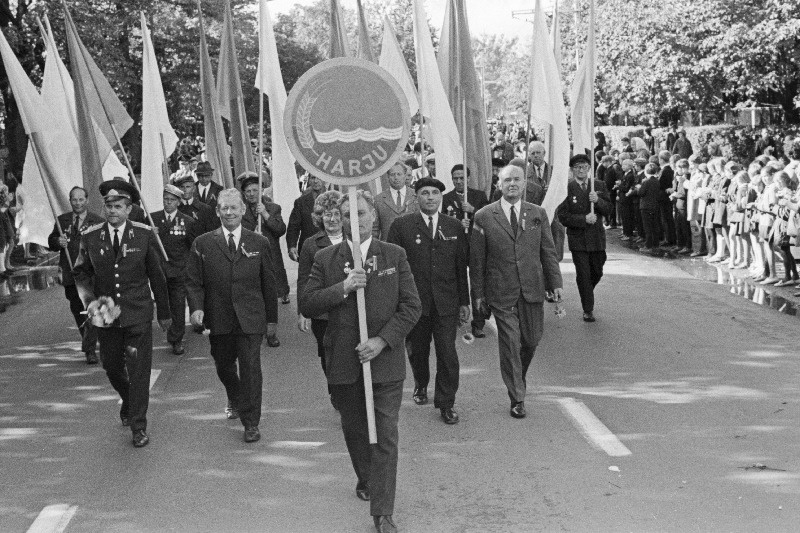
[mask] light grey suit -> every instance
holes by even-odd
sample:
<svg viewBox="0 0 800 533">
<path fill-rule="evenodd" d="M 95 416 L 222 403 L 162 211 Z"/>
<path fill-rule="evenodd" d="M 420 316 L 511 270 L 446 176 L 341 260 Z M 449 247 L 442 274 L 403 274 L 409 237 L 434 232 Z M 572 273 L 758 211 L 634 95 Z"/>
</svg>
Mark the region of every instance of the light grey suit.
<svg viewBox="0 0 800 533">
<path fill-rule="evenodd" d="M 471 238 L 470 255 L 470 277 L 475 299 L 482 298 L 495 314 L 498 330 L 501 373 L 512 402 L 524 401 L 526 390 L 525 375 L 542 335 L 543 325 L 543 304 L 545 291 L 562 287 L 562 279 L 547 215 L 543 208 L 527 202 L 521 202 L 516 235 L 498 200 L 477 212 Z"/>
<path fill-rule="evenodd" d="M 375 197 L 375 206 L 377 214 L 373 227 L 373 236 L 383 241 L 387 241 L 390 226 L 395 219 L 405 214 L 418 212 L 418 205 L 415 192 L 410 188 L 406 186 L 406 193 L 402 207 L 397 206 L 395 199 L 397 194 L 395 190 L 390 188 Z"/>
</svg>

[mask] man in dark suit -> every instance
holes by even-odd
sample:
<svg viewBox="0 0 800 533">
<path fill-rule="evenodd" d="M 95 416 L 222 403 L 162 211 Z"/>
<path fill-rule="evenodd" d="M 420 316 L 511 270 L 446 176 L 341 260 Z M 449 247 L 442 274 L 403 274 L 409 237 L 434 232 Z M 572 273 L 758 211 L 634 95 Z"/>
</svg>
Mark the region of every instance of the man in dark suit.
<svg viewBox="0 0 800 533">
<path fill-rule="evenodd" d="M 376 213 L 373 231 L 373 236 L 381 240 L 387 239 L 390 226 L 395 219 L 404 214 L 418 212 L 415 193 L 406 185 L 406 176 L 407 166 L 399 161 L 389 169 L 388 174 L 389 189 L 376 196 L 374 202 Z"/>
<path fill-rule="evenodd" d="M 422 178 L 414 184 L 420 211 L 396 218 L 389 231 L 388 242 L 399 245 L 405 250 L 422 303 L 422 315 L 405 341 L 415 381 L 413 400 L 419 406 L 427 403 L 427 387 L 430 379 L 429 360 L 431 340 L 433 340 L 436 352 L 436 370 L 434 407 L 440 409 L 442 419 L 448 424 L 456 424 L 460 418 L 453 408 L 459 381 L 459 363 L 455 344 L 459 324 L 469 321 L 469 296 L 467 270 L 468 240 L 462 224 L 454 218 L 438 214 L 445 185 L 435 178 Z"/>
<path fill-rule="evenodd" d="M 593 193 L 588 178 L 591 170 L 589 157 L 579 153 L 571 158 L 570 163 L 574 177 L 568 184 L 567 197 L 559 207 L 557 212 L 562 224 L 567 228 L 568 245 L 571 252 L 576 271 L 576 279 L 583 309 L 583 321 L 594 322 L 594 289 L 603 276 L 603 267 L 606 260 L 606 238 L 603 218 L 611 215 L 611 203 L 605 185 L 602 181 L 595 180 Z M 594 214 L 590 211 L 594 203 Z"/>
<path fill-rule="evenodd" d="M 552 175 L 552 168 L 550 164 L 545 161 L 546 150 L 544 144 L 539 141 L 532 141 L 529 150 L 529 160 L 530 162 L 527 179 L 541 186 L 546 195 Z"/>
<path fill-rule="evenodd" d="M 535 205 L 540 206 L 544 198 L 545 194 L 545 189 L 534 180 L 530 179 L 525 181 L 525 190 L 522 199 L 524 201 Z M 515 166 L 524 172 L 527 164 L 521 159 L 515 157 L 508 166 Z M 492 199 L 493 202 L 499 201 L 503 195 L 501 187 L 498 187 L 495 191 L 494 196 Z"/>
<path fill-rule="evenodd" d="M 173 180 L 173 184 L 182 190 L 184 195 L 182 203 L 178 208 L 179 211 L 195 220 L 195 230 L 198 236 L 220 227 L 220 220 L 213 209 L 208 206 L 197 199 L 196 185 L 191 174 L 187 174 L 179 175 Z"/>
<path fill-rule="evenodd" d="M 195 221 L 177 210 L 183 196 L 182 190 L 171 184 L 166 184 L 164 189 L 163 198 L 164 209 L 151 215 L 156 228 L 168 257 L 169 261 L 165 261 L 162 255 L 162 267 L 167 281 L 169 301 L 172 323 L 167 333 L 167 340 L 172 346 L 173 355 L 182 355 L 185 351 L 183 340 L 185 333 L 186 281 L 186 261 L 192 243 L 196 237 Z"/>
<path fill-rule="evenodd" d="M 166 281 L 162 269 L 154 234 L 149 226 L 128 220 L 134 187 L 125 181 L 104 193 L 104 212 L 107 222 L 94 225 L 83 232 L 79 254 L 73 272 L 76 284 L 86 307 L 97 297 L 110 297 L 121 312 L 109 327 L 98 327 L 101 360 L 110 382 L 122 399 L 120 415 L 123 425 L 132 427 L 134 447 L 145 447 L 150 440 L 146 432 L 152 353 L 152 333 L 153 303 L 151 292 L 155 296 L 159 326 L 165 331 L 170 327 L 170 313 Z"/>
<path fill-rule="evenodd" d="M 526 374 L 543 332 L 543 303 L 546 291 L 553 292 L 555 299 L 560 301 L 562 293 L 562 281 L 547 215 L 543 208 L 521 200 L 525 186 L 524 170 L 510 164 L 500 172 L 502 199 L 483 208 L 476 214 L 470 247 L 470 275 L 476 307 L 488 307 L 495 316 L 497 322 L 501 373 L 511 402 L 510 415 L 516 418 L 525 418 Z"/>
<path fill-rule="evenodd" d="M 223 189 L 221 185 L 211 180 L 215 170 L 209 162 L 202 161 L 198 163 L 195 173 L 198 179 L 197 187 L 198 199 L 203 203 L 214 209 L 216 208 L 218 195 Z"/>
<path fill-rule="evenodd" d="M 370 193 L 359 190 L 357 206 L 360 248 L 366 269 L 356 266 L 353 259 L 349 200 L 345 197 L 340 205 L 346 241 L 319 251 L 315 257 L 311 273 L 301 297 L 301 311 L 304 316 L 315 316 L 328 313 L 328 327 L 325 334 L 327 376 L 334 402 L 339 408 L 345 440 L 357 478 L 356 494 L 359 498 L 370 501 L 370 511 L 378 532 L 393 532 L 397 529 L 393 521 L 398 451 L 398 422 L 405 372 L 404 340 L 421 315 L 421 304 L 404 250 L 396 245 L 381 242 L 371 236 L 376 213 Z M 371 365 L 377 439 L 377 445 L 369 445 L 362 364 L 369 361 Z M 356 292 L 365 289 L 367 342 L 361 343 Z"/>
<path fill-rule="evenodd" d="M 97 334 L 96 329 L 87 323 L 84 305 L 78 293 L 70 263 L 74 266 L 78 256 L 81 233 L 91 226 L 103 222 L 103 218 L 88 211 L 86 190 L 77 186 L 70 189 L 69 198 L 72 212 L 63 214 L 58 217 L 53 230 L 48 238 L 48 246 L 50 250 L 60 252 L 59 264 L 66 298 L 69 302 L 71 311 L 82 338 L 82 351 L 84 352 L 87 364 L 98 364 L 98 359 L 96 354 Z"/>
<path fill-rule="evenodd" d="M 196 327 L 204 326 L 210 330 L 210 345 L 218 376 L 225 387 L 228 401 L 226 415 L 228 419 L 240 418 L 244 428 L 244 441 L 250 443 L 260 439 L 259 423 L 261 415 L 262 381 L 260 348 L 269 323 L 278 323 L 277 299 L 268 239 L 242 227 L 245 205 L 239 190 L 227 188 L 218 195 L 217 212 L 222 221 L 222 227 L 198 237 L 193 243 L 187 266 L 187 289 L 192 324 Z"/>
<path fill-rule="evenodd" d="M 464 204 L 464 189 L 466 183 L 463 164 L 455 164 L 451 171 L 451 178 L 455 188 L 442 196 L 441 208 L 441 212 L 462 222 L 466 211 L 468 221 L 467 226 L 471 231 L 472 220 L 476 212 L 489 203 L 484 192 L 477 189 L 467 188 L 467 202 Z M 467 179 L 471 176 L 471 172 L 469 168 L 467 170 Z"/>
<path fill-rule="evenodd" d="M 672 191 L 674 178 L 674 170 L 670 163 L 671 153 L 666 151 L 659 152 L 659 164 L 661 168 L 659 178 L 659 182 L 661 193 L 659 199 L 659 208 L 663 240 L 659 244 L 666 247 L 672 247 L 676 245 L 677 239 L 673 211 L 673 207 L 670 195 Z"/>
<path fill-rule="evenodd" d="M 306 190 L 300 197 L 295 200 L 293 208 L 289 218 L 288 227 L 286 231 L 286 239 L 289 257 L 294 261 L 298 261 L 300 252 L 303 244 L 307 238 L 317 233 L 318 229 L 314 223 L 312 216 L 316 199 L 319 195 L 325 191 L 325 183 L 320 179 L 313 176 L 309 176 Z"/>
</svg>

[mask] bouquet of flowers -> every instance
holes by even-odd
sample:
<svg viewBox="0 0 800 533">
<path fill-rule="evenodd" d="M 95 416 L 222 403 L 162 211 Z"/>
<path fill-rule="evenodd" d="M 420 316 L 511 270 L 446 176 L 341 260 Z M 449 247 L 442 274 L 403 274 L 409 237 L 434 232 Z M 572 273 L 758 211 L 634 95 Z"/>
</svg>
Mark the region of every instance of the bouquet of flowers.
<svg viewBox="0 0 800 533">
<path fill-rule="evenodd" d="M 121 310 L 110 297 L 103 296 L 89 304 L 86 312 L 87 316 L 87 321 L 94 326 L 107 328 L 111 326 L 116 319 L 120 316 Z"/>
</svg>

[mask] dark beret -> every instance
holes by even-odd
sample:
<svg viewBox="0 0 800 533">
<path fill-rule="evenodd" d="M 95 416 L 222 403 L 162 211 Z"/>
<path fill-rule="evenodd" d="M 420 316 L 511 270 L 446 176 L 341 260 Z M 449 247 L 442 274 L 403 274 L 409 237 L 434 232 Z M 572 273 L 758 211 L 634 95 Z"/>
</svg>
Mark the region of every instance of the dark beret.
<svg viewBox="0 0 800 533">
<path fill-rule="evenodd" d="M 570 158 L 569 165 L 571 167 L 573 167 L 580 163 L 586 163 L 587 165 L 591 165 L 591 162 L 588 156 L 584 154 L 576 154 Z"/>
<path fill-rule="evenodd" d="M 419 192 L 420 189 L 424 187 L 433 187 L 438 188 L 443 193 L 445 189 L 445 185 L 439 180 L 434 178 L 429 177 L 425 177 L 415 182 L 415 192 Z"/>
</svg>

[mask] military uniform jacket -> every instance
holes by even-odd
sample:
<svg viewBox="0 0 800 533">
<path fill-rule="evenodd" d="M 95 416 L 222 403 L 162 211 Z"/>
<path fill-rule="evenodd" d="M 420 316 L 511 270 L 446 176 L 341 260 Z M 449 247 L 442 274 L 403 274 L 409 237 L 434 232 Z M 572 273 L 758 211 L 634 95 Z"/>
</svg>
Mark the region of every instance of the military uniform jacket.
<svg viewBox="0 0 800 533">
<path fill-rule="evenodd" d="M 375 207 L 377 215 L 373 227 L 373 236 L 384 241 L 388 238 L 389 229 L 393 221 L 398 217 L 405 214 L 414 213 L 419 211 L 416 195 L 409 187 L 406 187 L 406 193 L 403 206 L 397 207 L 395 199 L 397 194 L 395 190 L 390 188 L 375 197 Z"/>
<path fill-rule="evenodd" d="M 290 214 L 286 236 L 287 246 L 290 248 L 297 247 L 299 253 L 307 239 L 317 233 L 318 229 L 314 224 L 312 216 L 314 205 L 316 199 L 312 191 L 308 190 L 295 200 L 293 208 Z"/>
<path fill-rule="evenodd" d="M 470 246 L 470 277 L 474 299 L 484 298 L 489 305 L 505 308 L 516 306 L 521 294 L 528 303 L 544 302 L 545 292 L 562 287 L 562 279 L 549 221 L 545 209 L 527 202 L 521 202 L 517 231 L 514 235 L 511 225 L 502 209 L 500 200 L 481 209 L 476 215 Z"/>
<path fill-rule="evenodd" d="M 198 236 L 220 227 L 221 222 L 214 209 L 194 198 L 191 204 L 182 203 L 178 208 L 180 212 L 192 218 L 196 223 L 196 232 Z"/>
<path fill-rule="evenodd" d="M 431 232 L 421 212 L 401 216 L 394 221 L 389 231 L 388 242 L 400 246 L 405 250 L 422 304 L 422 315 L 427 316 L 434 314 L 441 316 L 456 315 L 459 311 L 459 306 L 470 305 L 467 274 L 468 246 L 467 236 L 462 226 L 456 219 L 439 214 L 435 240 L 431 237 Z"/>
<path fill-rule="evenodd" d="M 421 304 L 405 252 L 402 248 L 373 238 L 366 257 L 367 284 L 365 292 L 368 337 L 380 336 L 388 345 L 381 354 L 371 361 L 373 383 L 380 383 L 404 380 L 406 371 L 405 338 L 421 316 Z M 324 248 L 316 254 L 310 275 L 300 300 L 302 316 L 319 316 L 328 312 L 328 325 L 324 339 L 329 384 L 353 384 L 360 378 L 362 367 L 355 350 L 360 341 L 356 292 L 344 296 L 343 283 L 354 264 L 349 244 L 345 240 L 338 245 Z"/>
<path fill-rule="evenodd" d="M 595 191 L 598 196 L 598 200 L 595 204 L 595 212 L 598 220 L 593 224 L 588 224 L 585 218 L 590 212 L 591 203 L 589 200 L 590 186 L 587 182 L 586 192 L 577 181 L 571 180 L 568 184 L 567 197 L 557 210 L 557 215 L 560 221 L 567 229 L 568 244 L 570 251 L 602 251 L 606 249 L 606 239 L 603 218 L 609 216 L 611 205 L 609 195 L 603 182 L 595 180 Z"/>
<path fill-rule="evenodd" d="M 453 217 L 459 220 L 463 220 L 463 194 L 459 194 L 454 189 L 443 195 L 441 210 L 442 213 L 450 217 Z M 489 203 L 485 194 L 481 191 L 472 188 L 468 188 L 467 193 L 467 198 L 469 203 L 474 208 L 474 212 L 468 217 L 473 218 L 476 212 Z"/>
<path fill-rule="evenodd" d="M 204 311 L 204 323 L 212 335 L 232 333 L 236 319 L 244 334 L 267 334 L 267 323 L 277 323 L 278 318 L 276 285 L 272 269 L 269 244 L 266 238 L 242 227 L 240 242 L 235 254 L 230 253 L 222 227 L 197 238 L 194 242 L 187 263 L 187 297 L 191 313 L 198 310 Z"/>
<path fill-rule="evenodd" d="M 63 214 L 58 217 L 53 229 L 48 238 L 48 248 L 53 251 L 60 251 L 59 262 L 62 275 L 62 285 L 67 286 L 75 285 L 72 271 L 67 256 L 68 252 L 74 266 L 78 258 L 80 245 L 81 233 L 91 226 L 104 222 L 103 218 L 93 213 L 86 211 L 82 222 L 78 229 L 77 233 L 73 232 L 73 218 L 74 214 L 71 212 Z M 59 226 L 68 240 L 67 249 L 62 248 L 59 242 L 60 233 L 58 227 Z"/>
<path fill-rule="evenodd" d="M 82 235 L 79 255 L 73 272 L 76 284 L 83 292 L 81 296 L 87 306 L 95 297 L 110 296 L 121 309 L 118 325 L 124 327 L 153 321 L 153 300 L 150 292 L 155 296 L 158 320 L 170 319 L 170 314 L 166 281 L 161 265 L 161 260 L 155 237 L 149 226 L 128 220 L 124 232 L 120 237 L 120 252 L 115 257 L 113 249 L 113 235 L 109 235 L 108 225 L 104 222 L 88 228 Z"/>
<path fill-rule="evenodd" d="M 200 194 L 200 185 L 198 181 L 197 188 L 198 199 L 203 203 L 214 209 L 216 208 L 218 196 L 223 189 L 221 185 L 213 181 L 211 181 L 205 195 Z"/>
<path fill-rule="evenodd" d="M 197 236 L 195 220 L 177 210 L 171 224 L 167 223 L 164 210 L 151 214 L 153 221 L 159 232 L 159 236 L 170 261 L 164 261 L 162 255 L 162 267 L 167 278 L 177 278 L 185 275 L 186 262 L 192 243 Z"/>
</svg>

